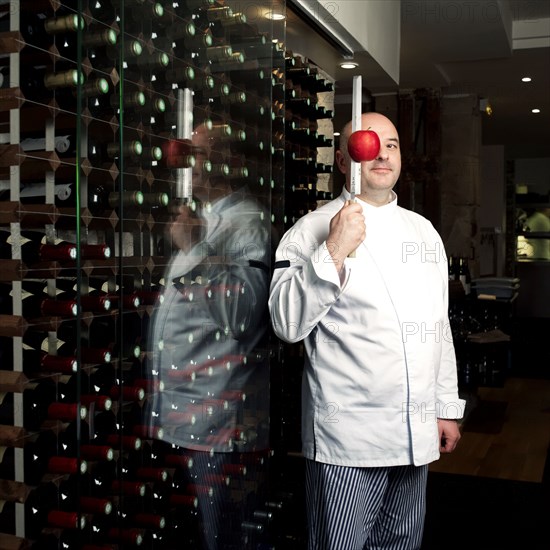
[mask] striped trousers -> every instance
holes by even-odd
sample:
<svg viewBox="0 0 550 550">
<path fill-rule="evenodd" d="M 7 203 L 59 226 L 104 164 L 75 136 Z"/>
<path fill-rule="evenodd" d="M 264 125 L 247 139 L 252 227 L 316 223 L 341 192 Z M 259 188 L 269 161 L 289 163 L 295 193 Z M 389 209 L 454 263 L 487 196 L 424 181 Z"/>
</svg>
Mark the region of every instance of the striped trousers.
<svg viewBox="0 0 550 550">
<path fill-rule="evenodd" d="M 339 466 L 306 460 L 306 501 L 308 524 L 308 550 L 419 550 L 421 545 L 426 507 L 427 466 L 401 466 L 368 468 Z"/>
</svg>

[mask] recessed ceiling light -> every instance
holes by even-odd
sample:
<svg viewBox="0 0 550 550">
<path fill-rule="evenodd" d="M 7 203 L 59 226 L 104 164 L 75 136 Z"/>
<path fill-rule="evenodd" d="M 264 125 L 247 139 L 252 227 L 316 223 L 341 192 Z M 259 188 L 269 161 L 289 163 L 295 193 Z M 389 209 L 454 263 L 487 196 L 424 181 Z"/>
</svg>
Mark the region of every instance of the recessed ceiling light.
<svg viewBox="0 0 550 550">
<path fill-rule="evenodd" d="M 284 20 L 285 19 L 285 15 L 281 13 L 278 13 L 274 11 L 270 11 L 264 16 L 268 19 L 276 21 Z"/>
<path fill-rule="evenodd" d="M 535 114 L 537 114 L 541 112 L 540 109 L 536 108 L 533 108 L 531 112 Z"/>
<path fill-rule="evenodd" d="M 532 78 L 531 80 L 531 77 L 523 77 L 522 80 L 522 82 L 531 82 Z"/>
<path fill-rule="evenodd" d="M 344 69 L 354 69 L 358 67 L 360 65 L 356 62 L 350 61 L 345 61 L 340 63 L 340 67 Z"/>
</svg>

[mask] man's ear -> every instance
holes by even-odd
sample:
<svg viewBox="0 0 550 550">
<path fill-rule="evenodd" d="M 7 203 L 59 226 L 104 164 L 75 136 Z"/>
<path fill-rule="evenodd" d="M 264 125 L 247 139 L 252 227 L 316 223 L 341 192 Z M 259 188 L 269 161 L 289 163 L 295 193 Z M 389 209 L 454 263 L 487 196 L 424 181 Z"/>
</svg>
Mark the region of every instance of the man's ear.
<svg viewBox="0 0 550 550">
<path fill-rule="evenodd" d="M 346 158 L 339 148 L 335 153 L 335 158 L 336 164 L 342 174 L 346 174 L 347 172 L 347 162 Z"/>
</svg>

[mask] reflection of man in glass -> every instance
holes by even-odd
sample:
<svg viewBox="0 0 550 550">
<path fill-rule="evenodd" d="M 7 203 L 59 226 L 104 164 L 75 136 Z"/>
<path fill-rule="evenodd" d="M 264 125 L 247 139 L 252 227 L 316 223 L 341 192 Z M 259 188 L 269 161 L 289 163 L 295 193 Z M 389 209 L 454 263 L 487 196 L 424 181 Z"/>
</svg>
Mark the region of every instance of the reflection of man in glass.
<svg viewBox="0 0 550 550">
<path fill-rule="evenodd" d="M 269 281 L 270 221 L 266 211 L 252 198 L 246 188 L 234 189 L 227 177 L 203 178 L 201 167 L 205 158 L 216 156 L 221 145 L 209 139 L 206 127 L 200 126 L 194 133 L 193 139 L 197 160 L 193 176 L 193 195 L 199 205 L 194 213 L 187 205 L 179 207 L 170 227 L 170 235 L 175 251 L 166 269 L 163 299 L 154 314 L 151 335 L 154 354 L 152 369 L 164 386 L 152 402 L 152 423 L 163 428 L 165 441 L 178 446 L 183 453 L 194 460 L 188 479 L 179 482 L 177 490 L 194 494 L 198 498 L 203 547 L 209 549 L 230 547 L 243 548 L 241 525 L 249 519 L 247 506 L 254 496 L 239 493 L 235 480 L 231 481 L 231 475 L 250 452 L 266 450 L 268 445 L 269 375 L 267 360 L 263 347 L 268 320 L 266 306 Z"/>
<path fill-rule="evenodd" d="M 525 222 L 526 229 L 531 232 L 550 233 L 550 208 L 542 208 L 535 211 L 530 215 L 527 218 Z M 528 241 L 532 249 L 528 255 L 531 259 L 546 260 L 550 260 L 550 238 L 529 238 Z"/>
</svg>

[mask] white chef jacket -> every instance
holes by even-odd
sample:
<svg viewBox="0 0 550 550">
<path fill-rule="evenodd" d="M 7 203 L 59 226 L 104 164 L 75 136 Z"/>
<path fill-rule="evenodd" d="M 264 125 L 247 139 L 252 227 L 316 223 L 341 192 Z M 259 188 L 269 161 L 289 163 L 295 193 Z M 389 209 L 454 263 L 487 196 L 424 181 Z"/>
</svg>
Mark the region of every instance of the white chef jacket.
<svg viewBox="0 0 550 550">
<path fill-rule="evenodd" d="M 306 356 L 302 388 L 302 451 L 306 458 L 337 465 L 366 467 L 414 464 L 423 465 L 439 458 L 437 418 L 457 419 L 463 416 L 464 401 L 458 398 L 456 359 L 448 318 L 448 267 L 443 242 L 431 223 L 420 215 L 397 206 L 397 196 L 387 205 L 375 207 L 358 199 L 366 220 L 366 238 L 356 251 L 356 257 L 345 259 L 345 280 L 341 283 L 326 244 L 331 219 L 351 196 L 345 189 L 339 197 L 301 218 L 283 237 L 277 249 L 270 291 L 269 308 L 274 331 L 278 337 L 287 342 L 304 341 Z"/>
<path fill-rule="evenodd" d="M 269 411 L 269 372 L 267 355 L 262 347 L 268 320 L 267 311 L 270 253 L 270 218 L 259 204 L 247 198 L 244 190 L 222 198 L 203 210 L 202 219 L 206 232 L 202 240 L 188 252 L 178 251 L 167 266 L 163 301 L 156 306 L 151 322 L 152 373 L 163 389 L 153 395 L 147 408 L 152 427 L 163 427 L 165 440 L 188 449 L 223 452 L 265 449 L 268 444 L 268 426 L 262 425 Z M 241 440 L 235 435 L 237 427 L 242 434 Z"/>
</svg>

